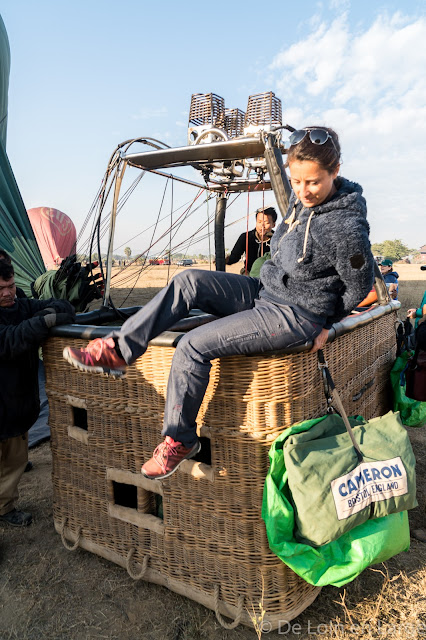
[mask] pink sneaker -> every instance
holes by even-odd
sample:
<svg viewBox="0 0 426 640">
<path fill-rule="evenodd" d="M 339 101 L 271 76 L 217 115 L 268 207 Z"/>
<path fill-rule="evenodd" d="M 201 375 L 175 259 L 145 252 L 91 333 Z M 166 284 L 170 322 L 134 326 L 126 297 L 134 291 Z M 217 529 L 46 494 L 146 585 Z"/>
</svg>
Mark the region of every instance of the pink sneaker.
<svg viewBox="0 0 426 640">
<path fill-rule="evenodd" d="M 115 348 L 115 343 L 113 338 L 99 338 L 90 341 L 86 347 L 82 349 L 76 349 L 69 347 L 65 347 L 63 351 L 63 358 L 76 367 L 86 372 L 103 373 L 113 377 L 119 377 L 124 374 L 127 364 L 123 358 L 119 356 Z"/>
<path fill-rule="evenodd" d="M 142 466 L 141 471 L 144 476 L 151 479 L 161 479 L 169 476 L 176 471 L 180 464 L 185 460 L 193 457 L 201 450 L 201 445 L 199 441 L 191 448 L 187 448 L 181 443 L 173 440 L 170 436 L 166 436 L 164 441 L 156 447 L 152 457 Z"/>
</svg>

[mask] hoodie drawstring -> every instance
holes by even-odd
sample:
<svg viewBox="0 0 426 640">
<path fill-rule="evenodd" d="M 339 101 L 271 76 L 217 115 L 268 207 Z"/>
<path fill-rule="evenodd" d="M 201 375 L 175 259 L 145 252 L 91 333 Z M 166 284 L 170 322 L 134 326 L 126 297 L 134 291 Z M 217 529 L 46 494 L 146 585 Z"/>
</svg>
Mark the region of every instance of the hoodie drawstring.
<svg viewBox="0 0 426 640">
<path fill-rule="evenodd" d="M 288 218 L 283 221 L 288 225 L 288 228 L 285 235 L 291 232 L 297 225 L 301 224 L 300 219 L 296 219 L 296 205 L 300 202 L 297 199 L 293 207 L 292 212 Z M 310 214 L 306 225 L 304 241 L 302 255 L 298 260 L 299 263 L 303 262 L 306 255 L 307 246 L 310 227 L 311 222 L 312 218 L 316 211 L 313 209 Z M 274 258 L 278 251 L 281 243 L 285 236 L 283 235 L 280 240 L 276 251 L 272 257 Z M 303 206 L 300 212 L 301 216 L 305 208 Z"/>
<path fill-rule="evenodd" d="M 300 220 L 295 220 L 296 212 L 296 205 L 298 202 L 297 200 L 292 210 L 292 212 L 288 218 L 283 221 L 288 225 L 288 230 L 287 228 L 286 234 L 290 233 L 299 223 L 300 225 Z"/>
<path fill-rule="evenodd" d="M 309 231 L 312 218 L 315 212 L 313 209 L 307 221 L 304 240 L 302 256 L 298 259 L 298 263 L 303 262 L 304 258 L 305 258 L 308 240 Z"/>
</svg>

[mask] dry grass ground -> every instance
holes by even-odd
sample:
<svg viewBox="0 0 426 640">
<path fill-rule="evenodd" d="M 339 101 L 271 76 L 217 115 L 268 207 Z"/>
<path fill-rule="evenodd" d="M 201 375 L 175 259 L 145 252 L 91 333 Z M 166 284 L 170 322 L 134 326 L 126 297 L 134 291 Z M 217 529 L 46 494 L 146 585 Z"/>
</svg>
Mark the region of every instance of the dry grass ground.
<svg viewBox="0 0 426 640">
<path fill-rule="evenodd" d="M 30 451 L 35 470 L 25 474 L 21 485 L 20 507 L 33 511 L 34 523 L 29 529 L 22 530 L 0 526 L 0 640 L 185 640 L 210 639 L 257 640 L 255 630 L 239 627 L 234 631 L 225 631 L 218 624 L 213 613 L 202 606 L 156 585 L 133 581 L 123 569 L 81 549 L 71 553 L 64 548 L 53 528 L 52 508 L 51 459 L 49 443 L 45 443 Z M 397 556 L 385 564 L 368 570 L 344 588 L 325 587 L 316 600 L 304 613 L 287 625 L 284 620 L 280 630 L 262 634 L 262 638 L 277 640 L 281 638 L 298 639 L 355 640 L 425 638 L 426 631 L 426 545 L 413 539 L 410 550 Z M 417 458 L 418 490 L 419 507 L 410 512 L 411 529 L 425 526 L 426 488 L 425 430 L 421 429 L 408 429 Z M 401 273 L 400 295 L 403 310 L 419 303 L 424 290 L 419 266 L 398 265 L 397 270 Z M 144 304 L 164 283 L 168 267 L 155 267 L 143 275 L 125 305 Z M 129 290 L 129 286 L 113 298 L 118 306 Z"/>
</svg>

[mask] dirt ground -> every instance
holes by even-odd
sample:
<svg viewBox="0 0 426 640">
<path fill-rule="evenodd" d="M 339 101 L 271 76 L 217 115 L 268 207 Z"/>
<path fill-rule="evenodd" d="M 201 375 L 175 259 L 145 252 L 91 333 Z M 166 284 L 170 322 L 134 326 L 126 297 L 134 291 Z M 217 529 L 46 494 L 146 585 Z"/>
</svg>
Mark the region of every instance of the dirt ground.
<svg viewBox="0 0 426 640">
<path fill-rule="evenodd" d="M 259 635 L 242 625 L 232 632 L 221 628 L 213 612 L 194 602 L 153 584 L 132 580 L 124 569 L 82 549 L 70 552 L 65 549 L 53 527 L 52 509 L 51 456 L 49 443 L 45 442 L 29 452 L 35 469 L 24 475 L 20 488 L 20 507 L 33 512 L 34 524 L 23 530 L 0 525 L 0 640 L 181 640 L 211 639 L 255 640 Z M 413 538 L 409 552 L 400 554 L 386 563 L 367 570 L 345 588 L 324 587 L 312 605 L 295 620 L 276 631 L 262 633 L 262 638 L 279 639 L 321 638 L 339 640 L 385 638 L 422 638 L 426 636 L 426 544 Z M 424 428 L 408 428 L 417 460 L 418 496 L 419 506 L 409 513 L 411 530 L 426 526 L 426 440 Z M 400 275 L 401 314 L 410 306 L 417 307 L 423 294 L 426 277 L 416 265 L 396 265 Z M 143 304 L 163 285 L 167 276 L 167 267 L 153 267 L 141 279 L 123 306 Z M 119 306 L 133 283 L 122 286 L 121 295 L 114 294 L 114 302 Z"/>
</svg>

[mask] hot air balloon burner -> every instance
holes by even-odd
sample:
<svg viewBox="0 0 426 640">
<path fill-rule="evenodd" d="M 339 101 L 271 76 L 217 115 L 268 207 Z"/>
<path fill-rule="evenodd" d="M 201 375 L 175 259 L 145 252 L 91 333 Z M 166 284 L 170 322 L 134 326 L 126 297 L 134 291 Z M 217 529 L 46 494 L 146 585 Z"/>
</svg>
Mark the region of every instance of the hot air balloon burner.
<svg viewBox="0 0 426 640">
<path fill-rule="evenodd" d="M 192 94 L 189 116 L 188 141 L 190 145 L 205 143 L 221 140 L 227 140 L 228 137 L 224 129 L 225 123 L 225 103 L 224 98 L 214 93 L 204 94 L 203 93 Z"/>
<path fill-rule="evenodd" d="M 237 108 L 225 108 L 225 123 L 224 127 L 227 134 L 229 138 L 237 137 L 243 135 L 244 132 L 245 112 Z"/>
<path fill-rule="evenodd" d="M 280 99 L 275 96 L 274 92 L 270 91 L 249 96 L 247 109 L 245 114 L 244 131 L 244 135 L 252 135 L 260 131 L 270 131 L 274 128 L 282 125 L 282 104 Z"/>
</svg>

